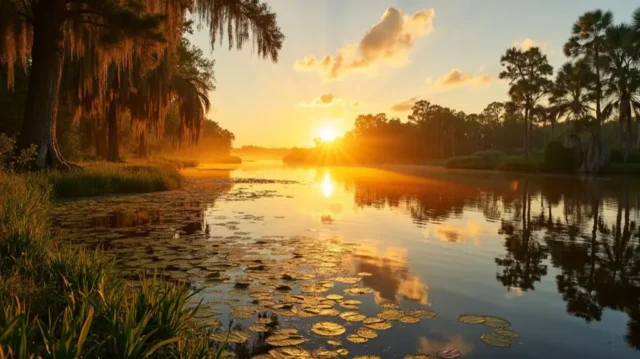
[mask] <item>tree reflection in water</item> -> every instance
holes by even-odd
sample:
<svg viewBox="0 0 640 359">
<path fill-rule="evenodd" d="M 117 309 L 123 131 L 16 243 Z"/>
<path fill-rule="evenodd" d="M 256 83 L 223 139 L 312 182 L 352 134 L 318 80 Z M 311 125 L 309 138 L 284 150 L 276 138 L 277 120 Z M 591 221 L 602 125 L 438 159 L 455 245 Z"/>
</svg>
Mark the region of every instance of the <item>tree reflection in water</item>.
<svg viewBox="0 0 640 359">
<path fill-rule="evenodd" d="M 509 177 L 505 175 L 482 175 L 441 171 L 424 176 L 376 170 L 368 174 L 347 170 L 335 170 L 332 176 L 345 184 L 345 188 L 353 193 L 357 206 L 397 207 L 406 211 L 419 226 L 438 225 L 445 220 L 460 217 L 465 210 L 480 211 L 488 222 L 500 221 L 499 235 L 504 237 L 505 254 L 494 259 L 498 267 L 497 280 L 510 290 L 531 291 L 549 273 L 549 264 L 560 271 L 555 278 L 558 291 L 566 303 L 567 312 L 588 322 L 601 320 L 604 308 L 628 313 L 626 342 L 640 350 L 640 233 L 636 220 L 640 217 L 638 203 L 640 188 L 635 182 L 586 180 L 572 177 L 540 176 Z"/>
</svg>

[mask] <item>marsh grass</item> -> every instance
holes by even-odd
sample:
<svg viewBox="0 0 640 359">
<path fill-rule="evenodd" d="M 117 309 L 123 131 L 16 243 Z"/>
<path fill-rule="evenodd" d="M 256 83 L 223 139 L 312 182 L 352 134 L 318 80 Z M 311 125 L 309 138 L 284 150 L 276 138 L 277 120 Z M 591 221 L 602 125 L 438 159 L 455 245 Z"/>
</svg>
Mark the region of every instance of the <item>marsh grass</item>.
<svg viewBox="0 0 640 359">
<path fill-rule="evenodd" d="M 113 266 L 113 259 L 101 252 L 90 252 L 57 245 L 50 237 L 48 224 L 50 199 L 52 192 L 48 175 L 17 175 L 0 173 L 0 300 L 0 359 L 39 358 L 188 358 L 218 358 L 222 353 L 218 345 L 209 339 L 212 328 L 204 326 L 195 317 L 197 308 L 189 305 L 193 300 L 194 292 L 186 285 L 167 283 L 155 278 L 145 279 L 138 285 L 133 285 L 120 277 Z"/>
<path fill-rule="evenodd" d="M 103 162 L 90 162 L 81 164 L 82 168 L 65 172 L 53 171 L 48 173 L 47 177 L 52 184 L 55 196 L 61 198 L 82 197 L 115 194 L 143 193 L 172 190 L 180 188 L 183 183 L 183 177 L 176 166 L 171 164 L 147 163 L 115 164 Z"/>
</svg>

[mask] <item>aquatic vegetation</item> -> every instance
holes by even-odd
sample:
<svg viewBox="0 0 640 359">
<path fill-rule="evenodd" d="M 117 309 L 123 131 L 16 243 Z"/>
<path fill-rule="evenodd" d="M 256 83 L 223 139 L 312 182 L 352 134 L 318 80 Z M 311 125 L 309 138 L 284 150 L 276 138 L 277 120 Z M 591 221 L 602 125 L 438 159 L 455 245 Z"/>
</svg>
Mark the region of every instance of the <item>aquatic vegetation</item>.
<svg viewBox="0 0 640 359">
<path fill-rule="evenodd" d="M 486 319 L 482 316 L 470 315 L 460 315 L 458 318 L 459 321 L 463 323 L 472 324 L 481 324 L 485 323 Z"/>
<path fill-rule="evenodd" d="M 311 330 L 315 333 L 322 336 L 337 336 L 342 335 L 346 331 L 345 327 L 337 323 L 331 322 L 318 322 L 313 325 Z"/>
<path fill-rule="evenodd" d="M 501 347 L 505 348 L 511 346 L 511 341 L 510 337 L 496 334 L 497 333 L 486 333 L 481 336 L 482 341 L 489 345 L 497 347 Z"/>
<path fill-rule="evenodd" d="M 483 318 L 484 320 L 483 325 L 493 328 L 505 328 L 510 327 L 511 323 L 504 319 L 498 317 L 490 316 L 484 316 Z"/>
</svg>

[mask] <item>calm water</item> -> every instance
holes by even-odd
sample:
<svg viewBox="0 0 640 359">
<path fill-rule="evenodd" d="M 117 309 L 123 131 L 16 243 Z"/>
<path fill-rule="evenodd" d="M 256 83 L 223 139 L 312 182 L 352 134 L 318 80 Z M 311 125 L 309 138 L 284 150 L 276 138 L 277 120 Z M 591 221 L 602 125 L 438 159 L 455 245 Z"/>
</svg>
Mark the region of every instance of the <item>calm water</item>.
<svg viewBox="0 0 640 359">
<path fill-rule="evenodd" d="M 251 164 L 233 171 L 212 168 L 188 171 L 189 183 L 185 190 L 166 193 L 63 202 L 56 206 L 55 225 L 62 241 L 112 250 L 124 275 L 135 279 L 141 272 L 163 268 L 168 278 L 190 281 L 205 304 L 203 311 L 217 319 L 225 329 L 234 317 L 234 330 L 251 333 L 246 343 L 233 346 L 238 357 L 245 358 L 267 353 L 274 347 L 267 344 L 288 328 L 299 329 L 300 348 L 330 357 L 343 348 L 348 359 L 367 354 L 393 359 L 420 353 L 435 355 L 441 349 L 456 348 L 467 358 L 637 358 L 640 345 L 640 242 L 638 226 L 640 184 L 615 180 L 592 180 L 563 177 L 470 173 L 407 167 L 371 169 L 359 168 L 296 168 Z M 519 333 L 508 348 L 492 347 L 481 340 L 482 335 L 496 330 L 483 324 L 465 324 L 457 319 L 462 314 L 499 317 L 511 322 L 509 329 Z M 377 314 L 392 326 L 366 341 L 355 333 Z M 347 331 L 334 337 L 320 336 L 310 329 L 318 322 L 334 322 Z"/>
</svg>

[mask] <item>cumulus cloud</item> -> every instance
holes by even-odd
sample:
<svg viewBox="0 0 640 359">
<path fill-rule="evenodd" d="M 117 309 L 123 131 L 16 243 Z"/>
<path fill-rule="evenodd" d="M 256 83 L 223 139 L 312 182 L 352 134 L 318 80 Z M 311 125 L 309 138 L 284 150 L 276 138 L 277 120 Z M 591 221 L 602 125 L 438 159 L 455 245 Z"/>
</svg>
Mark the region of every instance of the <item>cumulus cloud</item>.
<svg viewBox="0 0 640 359">
<path fill-rule="evenodd" d="M 322 58 L 314 56 L 309 56 L 297 61 L 294 65 L 295 71 L 316 72 L 328 81 L 341 79 L 348 74 L 354 72 L 375 72 L 381 64 L 400 66 L 409 62 L 408 58 L 409 52 L 413 49 L 416 39 L 424 37 L 433 30 L 434 9 L 425 9 L 410 15 L 394 8 L 388 8 L 382 16 L 378 23 L 373 26 L 357 44 L 352 44 L 338 50 L 336 55 L 327 55 Z"/>
<path fill-rule="evenodd" d="M 465 72 L 454 68 L 447 73 L 436 81 L 436 87 L 447 89 L 461 87 L 463 86 L 480 87 L 488 85 L 492 80 L 490 76 L 486 74 L 476 74 L 469 72 Z"/>
<path fill-rule="evenodd" d="M 511 45 L 515 47 L 523 50 L 527 50 L 533 47 L 539 47 L 542 51 L 547 51 L 549 47 L 547 43 L 545 42 L 540 42 L 535 40 L 531 38 L 527 38 L 521 41 L 514 41 Z"/>
<path fill-rule="evenodd" d="M 404 112 L 411 111 L 412 108 L 417 101 L 418 99 L 415 97 L 413 97 L 409 99 L 395 104 L 391 107 L 391 110 L 395 112 Z"/>
<path fill-rule="evenodd" d="M 296 107 L 306 107 L 325 108 L 337 106 L 344 107 L 351 107 L 356 108 L 360 106 L 360 103 L 356 101 L 349 101 L 345 99 L 334 96 L 332 93 L 325 93 L 307 102 L 306 101 L 302 101 L 297 104 Z"/>
</svg>

